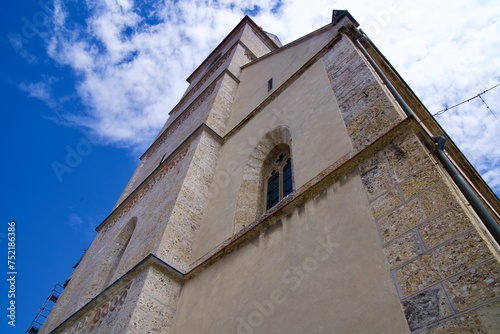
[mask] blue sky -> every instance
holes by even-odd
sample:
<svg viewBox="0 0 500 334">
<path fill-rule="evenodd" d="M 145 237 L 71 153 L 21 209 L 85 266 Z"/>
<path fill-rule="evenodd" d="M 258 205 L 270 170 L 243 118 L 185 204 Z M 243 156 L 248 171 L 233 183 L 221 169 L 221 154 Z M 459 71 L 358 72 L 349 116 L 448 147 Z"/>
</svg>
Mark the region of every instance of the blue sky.
<svg viewBox="0 0 500 334">
<path fill-rule="evenodd" d="M 0 332 L 5 333 L 23 333 L 56 282 L 63 283 L 95 235 L 94 229 L 109 213 L 138 163 L 138 158 L 152 141 L 187 86 L 185 79 L 238 22 L 247 14 L 266 30 L 277 35 L 285 44 L 329 23 L 332 9 L 348 9 L 431 112 L 435 112 L 474 96 L 500 82 L 500 18 L 500 5 L 493 1 L 470 1 L 461 5 L 451 1 L 421 1 L 416 5 L 409 1 L 324 1 L 320 0 L 300 1 L 177 1 L 85 0 L 42 0 L 38 2 L 21 0 L 5 3 L 0 24 L 2 53 L 1 81 L 4 105 L 1 115 L 0 145 L 3 155 L 1 171 L 0 253 L 7 257 L 7 222 L 15 220 L 17 229 L 16 327 L 7 326 L 5 316 L 0 317 Z M 500 147 L 497 143 L 500 132 L 500 86 L 482 95 L 484 102 L 476 98 L 437 117 L 448 133 L 496 192 L 500 194 Z M 4 297 L 9 288 L 3 279 L 0 294 Z M 1 297 L 0 309 L 7 308 L 8 298 Z"/>
</svg>

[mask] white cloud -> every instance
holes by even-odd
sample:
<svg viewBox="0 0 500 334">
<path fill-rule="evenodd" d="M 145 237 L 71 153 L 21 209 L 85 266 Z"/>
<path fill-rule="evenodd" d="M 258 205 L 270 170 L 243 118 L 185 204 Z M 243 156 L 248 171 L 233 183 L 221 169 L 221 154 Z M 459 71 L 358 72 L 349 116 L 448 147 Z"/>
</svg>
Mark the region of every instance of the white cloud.
<svg viewBox="0 0 500 334">
<path fill-rule="evenodd" d="M 500 82 L 500 35 L 500 2 L 475 0 L 464 2 L 423 0 L 416 3 L 408 0 L 360 1 L 293 0 L 287 1 L 210 1 L 192 0 L 156 2 L 148 0 L 139 1 L 125 0 L 86 0 L 89 15 L 84 26 L 72 20 L 73 14 L 56 0 L 54 33 L 48 46 L 49 55 L 58 62 L 71 67 L 79 78 L 76 91 L 87 108 L 85 113 L 65 115 L 66 120 L 91 130 L 106 143 L 143 150 L 153 139 L 187 86 L 184 80 L 241 19 L 244 11 L 253 10 L 258 13 L 255 22 L 287 43 L 329 23 L 332 9 L 348 9 L 365 31 L 432 113 L 473 96 Z M 500 131 L 500 125 L 481 101 L 475 100 L 447 112 L 437 118 L 470 160 L 483 174 L 500 194 L 500 152 L 495 138 Z M 484 94 L 485 100 L 500 119 L 500 88 Z M 44 98 L 42 88 L 39 97 Z M 36 88 L 29 89 L 35 94 Z"/>
<path fill-rule="evenodd" d="M 53 96 L 51 85 L 54 81 L 58 81 L 53 77 L 46 77 L 44 81 L 32 83 L 23 82 L 19 84 L 19 88 L 27 93 L 29 97 L 36 98 L 41 100 L 47 104 L 50 108 L 56 109 L 59 107 Z"/>
</svg>

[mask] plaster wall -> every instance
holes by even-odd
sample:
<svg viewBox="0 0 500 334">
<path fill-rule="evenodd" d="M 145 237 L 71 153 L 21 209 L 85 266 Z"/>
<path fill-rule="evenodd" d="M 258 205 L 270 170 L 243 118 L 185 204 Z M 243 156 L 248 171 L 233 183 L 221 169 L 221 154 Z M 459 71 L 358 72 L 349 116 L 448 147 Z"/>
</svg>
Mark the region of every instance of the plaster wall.
<svg viewBox="0 0 500 334">
<path fill-rule="evenodd" d="M 291 136 L 291 150 L 294 179 L 294 189 L 298 189 L 315 176 L 350 151 L 352 147 L 338 107 L 323 66 L 321 62 L 317 62 L 272 102 L 225 142 L 221 149 L 216 171 L 210 189 L 210 199 L 203 217 L 201 229 L 193 255 L 193 259 L 199 258 L 236 232 L 234 224 L 234 219 L 239 193 L 247 190 L 241 188 L 247 164 L 253 164 L 249 159 L 249 155 L 263 136 L 277 127 L 284 126 L 288 128 Z M 255 166 L 259 171 L 261 166 Z M 252 220 L 258 216 L 254 214 Z"/>
<path fill-rule="evenodd" d="M 282 217 L 266 230 L 239 249 L 230 254 L 186 283 L 182 290 L 174 325 L 175 333 L 329 333 L 333 331 L 341 333 L 404 333 L 408 331 L 403 312 L 398 300 L 361 181 L 358 173 L 350 173 L 324 191 L 289 214 Z"/>
<path fill-rule="evenodd" d="M 288 79 L 327 44 L 337 33 L 334 28 L 329 28 L 320 32 L 313 38 L 309 38 L 279 49 L 270 56 L 251 64 L 244 68 L 241 74 L 241 80 L 236 97 L 235 104 L 228 126 L 228 130 L 234 127 L 240 122 L 265 99 Z M 268 92 L 268 80 L 273 79 L 273 88 Z"/>
</svg>

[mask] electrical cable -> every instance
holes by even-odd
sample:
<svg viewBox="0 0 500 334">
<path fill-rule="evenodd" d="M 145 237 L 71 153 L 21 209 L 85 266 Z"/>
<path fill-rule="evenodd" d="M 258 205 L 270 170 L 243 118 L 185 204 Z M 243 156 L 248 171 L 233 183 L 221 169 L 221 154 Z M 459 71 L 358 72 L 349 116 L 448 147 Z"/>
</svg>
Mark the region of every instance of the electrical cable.
<svg viewBox="0 0 500 334">
<path fill-rule="evenodd" d="M 423 119 L 418 122 L 421 123 L 426 120 L 435 116 L 437 116 L 441 115 L 450 110 L 465 103 L 469 102 L 474 99 L 478 98 L 482 99 L 481 100 L 499 123 L 500 123 L 500 120 L 496 115 L 486 103 L 482 97 L 482 95 L 491 90 L 499 86 L 500 86 L 500 83 L 499 83 L 495 85 L 478 94 L 475 96 L 465 100 L 450 107 L 447 107 L 444 109 L 434 113 L 429 117 Z"/>
<path fill-rule="evenodd" d="M 437 116 L 442 114 L 449 110 L 454 108 L 465 103 L 469 102 L 474 99 L 479 97 L 486 104 L 482 98 L 481 95 L 499 86 L 500 86 L 500 83 L 499 83 L 494 86 L 488 89 L 487 89 L 481 93 L 480 93 L 475 96 L 461 102 L 450 107 L 446 107 L 446 108 L 437 112 L 431 115 L 433 116 Z M 496 119 L 496 115 L 494 115 L 495 117 Z"/>
<path fill-rule="evenodd" d="M 497 120 L 500 124 L 500 121 L 496 115 L 490 108 L 483 98 L 481 97 L 483 96 L 479 96 L 479 97 L 483 103 L 484 103 L 487 108 L 491 113 Z"/>
</svg>

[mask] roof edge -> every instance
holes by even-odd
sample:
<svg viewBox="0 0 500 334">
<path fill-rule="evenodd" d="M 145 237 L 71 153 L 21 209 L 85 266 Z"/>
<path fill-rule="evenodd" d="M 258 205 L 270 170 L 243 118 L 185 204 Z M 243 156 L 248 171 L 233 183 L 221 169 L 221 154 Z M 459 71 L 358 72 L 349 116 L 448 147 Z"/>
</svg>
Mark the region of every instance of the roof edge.
<svg viewBox="0 0 500 334">
<path fill-rule="evenodd" d="M 335 24 L 339 22 L 343 17 L 347 16 L 350 21 L 354 24 L 356 28 L 359 27 L 359 24 L 350 13 L 346 10 L 339 10 L 335 9 L 333 10 L 332 11 L 332 23 Z"/>
<path fill-rule="evenodd" d="M 244 17 L 236 26 L 213 50 L 205 59 L 193 72 L 190 76 L 186 79 L 188 83 L 191 83 L 195 77 L 199 74 L 211 58 L 215 54 L 235 35 L 247 24 L 251 26 L 254 30 L 263 40 L 270 47 L 271 51 L 279 48 L 280 46 L 247 15 L 244 16 Z"/>
</svg>

